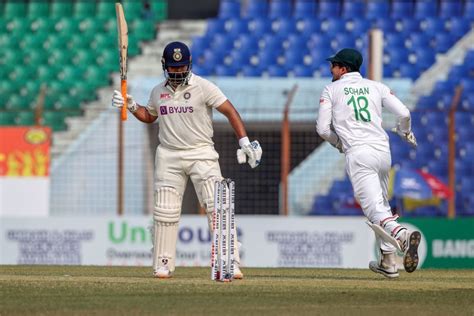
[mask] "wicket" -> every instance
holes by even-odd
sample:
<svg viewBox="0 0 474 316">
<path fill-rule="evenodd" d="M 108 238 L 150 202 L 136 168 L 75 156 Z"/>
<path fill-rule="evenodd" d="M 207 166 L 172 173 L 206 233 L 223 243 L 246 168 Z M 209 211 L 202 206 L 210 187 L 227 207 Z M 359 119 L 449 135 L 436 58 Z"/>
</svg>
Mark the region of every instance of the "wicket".
<svg viewBox="0 0 474 316">
<path fill-rule="evenodd" d="M 234 245 L 236 236 L 235 217 L 235 184 L 233 180 L 229 179 L 215 182 L 214 195 L 214 208 L 212 225 L 213 231 L 211 250 L 211 280 L 227 282 L 231 281 L 234 275 L 234 265 L 235 267 L 234 254 L 235 250 Z"/>
</svg>

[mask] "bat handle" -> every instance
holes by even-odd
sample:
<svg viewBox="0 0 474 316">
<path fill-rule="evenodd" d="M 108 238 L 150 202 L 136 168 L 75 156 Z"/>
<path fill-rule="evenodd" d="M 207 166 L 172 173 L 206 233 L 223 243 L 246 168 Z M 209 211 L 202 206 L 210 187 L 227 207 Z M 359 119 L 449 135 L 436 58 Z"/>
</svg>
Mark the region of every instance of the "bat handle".
<svg viewBox="0 0 474 316">
<path fill-rule="evenodd" d="M 121 120 L 123 121 L 127 120 L 127 81 L 125 80 L 121 80 L 121 92 L 124 99 L 124 105 L 121 110 Z"/>
</svg>

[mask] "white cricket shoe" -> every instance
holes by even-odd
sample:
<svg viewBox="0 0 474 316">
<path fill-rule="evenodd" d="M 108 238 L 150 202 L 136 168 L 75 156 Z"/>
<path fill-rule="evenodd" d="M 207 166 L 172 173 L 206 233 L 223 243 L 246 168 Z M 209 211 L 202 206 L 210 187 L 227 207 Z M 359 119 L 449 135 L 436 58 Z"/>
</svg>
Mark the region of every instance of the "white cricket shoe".
<svg viewBox="0 0 474 316">
<path fill-rule="evenodd" d="M 386 253 L 384 254 L 381 250 L 381 253 L 379 261 L 373 261 L 369 262 L 369 269 L 375 273 L 379 273 L 383 275 L 388 278 L 398 278 L 399 276 L 395 258 L 395 252 L 391 253 Z"/>
<path fill-rule="evenodd" d="M 153 275 L 156 278 L 164 279 L 167 278 L 171 278 L 173 273 L 167 268 L 169 267 L 159 267 L 158 269 L 154 270 Z"/>
<path fill-rule="evenodd" d="M 396 238 L 400 245 L 403 252 L 404 252 L 403 263 L 406 272 L 410 273 L 415 271 L 418 265 L 419 260 L 418 255 L 418 247 L 420 243 L 421 239 L 421 233 L 418 231 L 409 231 L 405 229 L 400 232 Z"/>
<path fill-rule="evenodd" d="M 234 267 L 234 274 L 233 278 L 236 279 L 243 279 L 244 275 L 243 274 L 239 267 L 236 264 Z"/>
</svg>

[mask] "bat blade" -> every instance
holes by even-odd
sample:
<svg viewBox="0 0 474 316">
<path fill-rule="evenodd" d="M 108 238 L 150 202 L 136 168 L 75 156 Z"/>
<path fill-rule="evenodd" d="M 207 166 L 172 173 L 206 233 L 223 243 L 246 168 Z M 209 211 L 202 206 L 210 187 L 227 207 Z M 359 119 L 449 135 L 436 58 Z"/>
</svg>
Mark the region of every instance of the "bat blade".
<svg viewBox="0 0 474 316">
<path fill-rule="evenodd" d="M 127 82 L 128 42 L 128 29 L 122 5 L 119 3 L 115 3 L 117 22 L 118 38 L 119 60 L 120 67 L 121 87 L 121 92 L 124 99 L 124 105 L 121 111 L 121 119 L 126 121 L 127 117 Z"/>
</svg>

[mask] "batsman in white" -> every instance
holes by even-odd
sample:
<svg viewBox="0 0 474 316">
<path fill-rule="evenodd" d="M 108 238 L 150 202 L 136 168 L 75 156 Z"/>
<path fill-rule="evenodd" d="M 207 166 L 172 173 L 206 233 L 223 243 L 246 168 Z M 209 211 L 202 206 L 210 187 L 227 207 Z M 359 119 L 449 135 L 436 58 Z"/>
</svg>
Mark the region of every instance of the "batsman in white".
<svg viewBox="0 0 474 316">
<path fill-rule="evenodd" d="M 397 116 L 398 121 L 396 132 L 409 144 L 416 148 L 417 143 L 411 128 L 411 118 L 409 110 L 392 92 L 387 86 L 381 83 L 363 78 L 359 72 L 363 59 L 361 54 L 356 50 L 346 47 L 327 59 L 330 63 L 333 82 L 325 87 L 320 98 L 319 115 L 317 121 L 317 133 L 346 156 L 346 171 L 353 186 L 355 197 L 361 206 L 364 213 L 372 225 L 381 225 L 374 229 L 380 249 L 380 257 L 378 262 L 369 262 L 369 268 L 374 272 L 379 273 L 389 278 L 395 278 L 399 276 L 396 260 L 396 248 L 404 251 L 404 267 L 407 272 L 412 272 L 416 269 L 418 262 L 418 255 L 417 251 L 421 236 L 418 231 L 409 231 L 397 222 L 398 216 L 392 214 L 388 199 L 388 189 L 389 171 L 391 167 L 391 157 L 388 136 L 382 127 L 382 106 Z M 393 243 L 386 242 L 393 239 Z"/>
<path fill-rule="evenodd" d="M 158 119 L 159 127 L 159 145 L 156 151 L 155 161 L 154 200 L 153 275 L 158 278 L 170 278 L 175 269 L 177 235 L 183 195 L 188 178 L 192 181 L 200 203 L 206 210 L 210 230 L 212 233 L 212 213 L 214 209 L 214 184 L 216 180 L 221 180 L 222 176 L 218 160 L 219 156 L 214 147 L 212 122 L 213 108 L 226 116 L 237 137 L 240 147 L 237 151 L 237 159 L 240 164 L 247 162 L 253 169 L 259 165 L 262 153 L 262 149 L 258 141 L 249 141 L 246 130 L 238 112 L 218 87 L 209 81 L 191 72 L 192 58 L 189 48 L 183 42 L 171 42 L 164 49 L 161 61 L 165 80 L 153 88 L 146 106 L 139 105 L 131 95 L 127 95 L 129 111 L 139 120 L 146 123 L 151 123 Z M 115 107 L 122 107 L 125 101 L 119 91 L 114 91 L 112 102 Z M 240 259 L 236 239 L 236 261 L 235 278 L 240 279 L 244 276 L 239 267 Z"/>
</svg>

